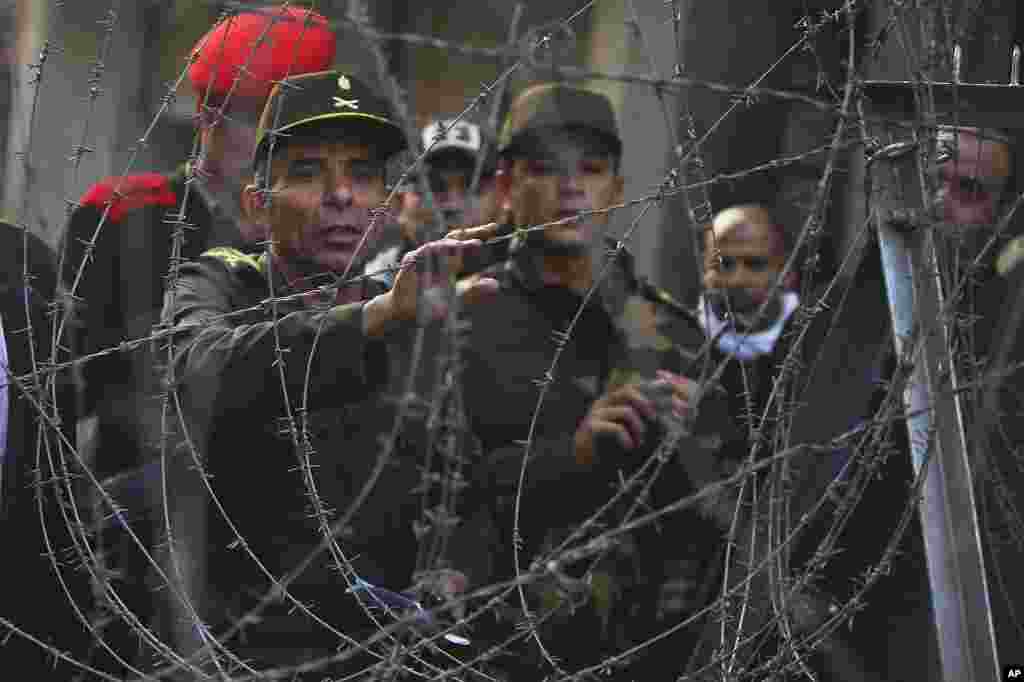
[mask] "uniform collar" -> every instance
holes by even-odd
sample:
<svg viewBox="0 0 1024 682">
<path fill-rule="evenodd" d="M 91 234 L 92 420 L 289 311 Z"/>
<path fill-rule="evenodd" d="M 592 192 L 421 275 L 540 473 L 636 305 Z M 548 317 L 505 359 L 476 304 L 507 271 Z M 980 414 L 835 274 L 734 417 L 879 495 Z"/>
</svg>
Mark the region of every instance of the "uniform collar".
<svg viewBox="0 0 1024 682">
<path fill-rule="evenodd" d="M 275 261 L 279 261 L 268 251 L 264 251 L 258 258 L 259 271 L 265 277 L 273 276 L 274 297 L 286 296 L 304 292 L 309 292 L 311 299 L 317 298 L 317 288 L 334 285 L 337 275 L 327 272 L 302 278 L 293 284 L 289 282 L 279 267 L 275 267 Z M 384 284 L 370 277 L 363 277 L 360 285 L 352 285 L 362 287 L 359 299 L 366 300 L 386 291 Z M 350 274 L 350 278 L 359 276 L 358 270 L 355 274 Z"/>
<path fill-rule="evenodd" d="M 594 296 L 590 298 L 588 305 L 599 305 L 613 319 L 617 319 L 621 316 L 628 296 L 636 290 L 638 285 L 632 255 L 624 249 L 616 252 L 618 241 L 610 238 L 604 238 L 600 243 L 600 247 L 591 247 L 591 257 L 593 262 L 597 264 L 594 269 L 594 276 L 601 279 Z M 519 242 L 512 245 L 512 256 L 506 264 L 506 272 L 519 286 L 531 293 L 539 292 L 548 286 L 542 281 L 540 263 L 545 254 L 543 244 L 530 244 Z M 610 254 L 615 254 L 611 267 L 606 272 L 604 266 Z"/>
</svg>

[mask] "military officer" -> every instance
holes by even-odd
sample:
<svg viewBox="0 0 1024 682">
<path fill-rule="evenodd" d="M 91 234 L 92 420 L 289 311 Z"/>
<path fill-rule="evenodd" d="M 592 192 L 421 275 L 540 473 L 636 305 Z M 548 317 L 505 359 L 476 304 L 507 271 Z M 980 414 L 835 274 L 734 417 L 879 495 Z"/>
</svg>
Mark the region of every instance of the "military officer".
<svg viewBox="0 0 1024 682">
<path fill-rule="evenodd" d="M 411 492 L 421 479 L 417 460 L 401 446 L 384 450 L 379 437 L 390 430 L 396 414 L 388 389 L 414 322 L 426 323 L 445 311 L 442 299 L 432 294 L 458 269 L 461 256 L 475 249 L 486 230 L 425 244 L 405 255 L 390 290 L 369 278 L 354 277 L 328 294 L 323 287 L 359 270 L 383 214 L 386 161 L 407 144 L 388 104 L 358 78 L 345 72 L 327 71 L 287 79 L 272 91 L 259 127 L 254 180 L 242 196 L 245 214 L 270 226 L 270 242 L 264 253 L 253 255 L 229 248 L 215 248 L 182 268 L 182 275 L 167 300 L 167 313 L 174 322 L 182 415 L 195 450 L 184 455 L 202 462 L 209 477 L 208 601 L 203 608 L 208 620 L 239 656 L 268 665 L 298 664 L 374 633 L 375 626 L 355 596 L 364 583 L 395 591 L 410 585 L 417 546 L 412 530 L 420 500 Z M 494 280 L 479 278 L 461 288 L 467 302 L 496 288 Z M 261 598 L 286 588 L 289 594 L 261 612 Z M 338 517 L 345 520 L 341 529 L 331 527 Z M 321 542 L 330 552 L 317 555 Z M 256 608 L 258 615 L 238 621 Z"/>
</svg>

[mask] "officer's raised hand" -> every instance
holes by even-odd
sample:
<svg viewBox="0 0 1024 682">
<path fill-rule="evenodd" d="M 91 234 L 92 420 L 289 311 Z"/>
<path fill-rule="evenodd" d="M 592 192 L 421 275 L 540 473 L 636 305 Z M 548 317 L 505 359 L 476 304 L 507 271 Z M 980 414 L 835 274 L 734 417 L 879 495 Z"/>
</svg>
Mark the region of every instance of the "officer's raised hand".
<svg viewBox="0 0 1024 682">
<path fill-rule="evenodd" d="M 498 228 L 492 225 L 456 230 L 439 240 L 425 244 L 403 256 L 393 289 L 369 301 L 364 311 L 366 331 L 369 336 L 377 336 L 386 333 L 399 324 L 413 322 L 419 317 L 421 310 L 426 311 L 426 322 L 439 319 L 446 313 L 445 291 L 451 279 L 461 271 L 463 258 L 479 251 L 483 241 L 492 237 Z M 497 291 L 498 283 L 494 278 L 475 276 L 458 281 L 454 292 L 465 303 L 472 304 Z"/>
</svg>

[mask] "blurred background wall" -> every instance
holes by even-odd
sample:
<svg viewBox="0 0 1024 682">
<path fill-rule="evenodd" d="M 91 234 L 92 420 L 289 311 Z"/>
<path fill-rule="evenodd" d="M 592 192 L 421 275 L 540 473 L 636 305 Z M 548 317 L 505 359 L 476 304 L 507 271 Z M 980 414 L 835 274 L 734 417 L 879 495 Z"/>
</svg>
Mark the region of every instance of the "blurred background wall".
<svg viewBox="0 0 1024 682">
<path fill-rule="evenodd" d="M 0 1 L 0 33 L 5 36 L 0 86 L 3 215 L 22 222 L 55 245 L 69 205 L 94 181 L 116 173 L 171 169 L 187 159 L 196 145 L 191 115 L 196 109 L 186 82 L 161 116 L 156 116 L 170 85 L 180 77 L 190 48 L 225 7 L 213 0 L 104 0 L 72 3 L 47 0 Z M 806 41 L 801 16 L 824 18 L 840 4 L 834 0 L 786 0 L 774 2 L 680 0 L 678 22 L 671 4 L 658 0 L 526 0 L 515 27 L 516 3 L 506 0 L 366 1 L 371 24 L 382 33 L 414 34 L 477 47 L 495 47 L 571 16 L 574 41 L 560 60 L 584 69 L 670 78 L 678 66 L 686 76 L 744 87 L 754 83 L 829 99 L 841 95 L 847 49 L 844 22 L 828 22 Z M 803 104 L 766 98 L 735 105 L 732 97 L 703 89 L 665 90 L 661 99 L 649 85 L 598 79 L 590 84 L 614 98 L 626 143 L 624 169 L 628 199 L 651 195 L 677 161 L 673 142 L 690 151 L 688 129 L 696 132 L 704 177 L 733 173 L 827 144 L 835 123 L 834 116 Z M 418 126 L 432 116 L 457 114 L 509 65 L 506 61 L 391 40 L 381 45 Z M 683 298 L 693 299 L 698 285 L 686 205 L 678 195 L 649 209 L 631 242 L 641 270 Z M 741 201 L 774 201 L 786 205 L 789 227 L 798 229 L 814 196 L 826 155 L 820 154 L 779 171 L 757 173 L 712 186 L 708 194 L 713 211 Z M 991 0 L 968 21 L 953 22 L 963 30 L 969 80 L 1006 80 L 1009 46 L 1020 41 L 1014 0 Z M 841 154 L 838 178 L 855 180 L 835 183 L 827 216 L 821 278 L 831 277 L 847 245 L 848 225 L 860 223 L 857 155 Z M 357 74 L 376 80 L 378 68 L 366 45 L 344 20 L 355 4 L 350 0 L 291 3 L 312 6 L 337 23 L 340 61 Z M 859 15 L 858 33 L 865 46 L 887 22 L 885 0 L 872 0 Z M 897 78 L 909 75 L 891 40 L 872 77 Z M 525 84 L 550 74 L 523 68 L 510 79 L 504 102 Z M 486 125 L 493 107 L 488 99 L 470 117 Z M 637 211 L 618 212 L 615 228 L 623 231 Z M 691 191 L 690 198 L 698 210 L 704 194 Z M 953 2 L 949 11 L 961 12 L 971 3 Z M 77 165 L 73 160 L 80 145 L 86 149 Z M 42 70 L 33 68 L 45 53 Z"/>
</svg>

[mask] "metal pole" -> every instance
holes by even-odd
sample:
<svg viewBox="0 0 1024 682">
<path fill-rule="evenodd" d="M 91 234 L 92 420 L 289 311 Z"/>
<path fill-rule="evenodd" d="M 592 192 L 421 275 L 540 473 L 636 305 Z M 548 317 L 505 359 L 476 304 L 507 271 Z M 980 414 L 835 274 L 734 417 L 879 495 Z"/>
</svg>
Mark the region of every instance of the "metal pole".
<svg viewBox="0 0 1024 682">
<path fill-rule="evenodd" d="M 10 222 L 21 222 L 32 225 L 28 216 L 21 215 L 29 182 L 28 178 L 30 158 L 26 147 L 29 137 L 31 113 L 36 88 L 29 65 L 37 62 L 45 39 L 49 10 L 49 3 L 21 1 L 16 6 L 16 28 L 17 34 L 10 89 L 10 108 L 7 133 L 8 137 L 7 158 L 3 160 L 4 178 L 2 182 L 2 211 Z"/>
<path fill-rule="evenodd" d="M 917 161 L 920 157 L 916 143 L 895 143 L 873 156 L 871 164 L 873 185 L 881 195 L 881 203 L 874 206 L 897 356 L 915 364 L 903 396 L 914 472 L 918 475 L 927 465 L 920 506 L 932 601 L 944 678 L 945 682 L 986 682 L 999 679 L 1000 672 L 973 489 L 973 480 L 967 454 L 960 399 L 946 324 L 942 322 L 944 303 L 936 258 L 933 230 L 928 228 L 919 189 Z"/>
</svg>

